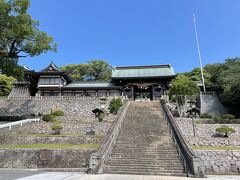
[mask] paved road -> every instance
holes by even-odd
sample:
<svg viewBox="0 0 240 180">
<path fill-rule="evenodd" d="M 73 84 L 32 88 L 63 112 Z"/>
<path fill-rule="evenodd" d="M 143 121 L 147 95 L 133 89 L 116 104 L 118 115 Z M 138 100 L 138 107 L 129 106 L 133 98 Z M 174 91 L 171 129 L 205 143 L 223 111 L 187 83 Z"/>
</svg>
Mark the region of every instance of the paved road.
<svg viewBox="0 0 240 180">
<path fill-rule="evenodd" d="M 0 180 L 16 180 L 14 179 L 21 180 L 192 180 L 202 180 L 204 179 L 193 178 L 181 177 L 159 176 L 153 176 L 131 175 L 114 175 L 110 174 L 90 175 L 79 172 L 46 172 L 34 170 L 12 170 L 0 169 Z M 213 180 L 235 180 L 240 179 L 240 176 L 210 176 L 206 179 Z"/>
<path fill-rule="evenodd" d="M 41 171 L 31 170 L 20 170 L 4 169 L 0 169 L 0 180 L 13 180 L 24 177 L 31 176 L 37 174 L 42 173 Z"/>
</svg>

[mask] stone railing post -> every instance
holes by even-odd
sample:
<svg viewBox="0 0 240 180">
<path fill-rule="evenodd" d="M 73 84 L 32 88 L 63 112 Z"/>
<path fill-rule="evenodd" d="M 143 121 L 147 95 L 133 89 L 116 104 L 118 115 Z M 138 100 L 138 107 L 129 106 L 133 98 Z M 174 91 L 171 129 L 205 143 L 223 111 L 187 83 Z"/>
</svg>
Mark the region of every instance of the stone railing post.
<svg viewBox="0 0 240 180">
<path fill-rule="evenodd" d="M 91 174 L 95 174 L 96 172 L 97 167 L 96 167 L 98 163 L 97 160 L 97 156 L 96 158 L 95 154 L 92 154 L 90 158 L 89 165 L 90 172 Z"/>
<path fill-rule="evenodd" d="M 192 161 L 193 165 L 194 177 L 199 178 L 205 177 L 205 167 L 203 163 L 198 157 L 194 157 Z"/>
</svg>

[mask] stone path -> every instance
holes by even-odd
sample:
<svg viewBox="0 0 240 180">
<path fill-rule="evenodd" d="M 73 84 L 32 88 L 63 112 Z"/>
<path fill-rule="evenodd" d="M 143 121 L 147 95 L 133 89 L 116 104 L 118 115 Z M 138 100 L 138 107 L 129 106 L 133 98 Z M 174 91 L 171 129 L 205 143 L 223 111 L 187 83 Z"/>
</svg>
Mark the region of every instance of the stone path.
<svg viewBox="0 0 240 180">
<path fill-rule="evenodd" d="M 139 175 L 130 175 L 110 174 L 106 174 L 92 175 L 86 174 L 79 172 L 44 172 L 37 170 L 26 170 L 0 169 L 0 180 L 53 180 L 177 180 L 202 180 L 204 179 L 196 178 L 179 177 L 171 176 L 159 176 Z M 205 179 L 214 180 L 235 180 L 240 179 L 240 176 L 229 176 L 225 175 L 227 176 L 210 176 Z"/>
</svg>

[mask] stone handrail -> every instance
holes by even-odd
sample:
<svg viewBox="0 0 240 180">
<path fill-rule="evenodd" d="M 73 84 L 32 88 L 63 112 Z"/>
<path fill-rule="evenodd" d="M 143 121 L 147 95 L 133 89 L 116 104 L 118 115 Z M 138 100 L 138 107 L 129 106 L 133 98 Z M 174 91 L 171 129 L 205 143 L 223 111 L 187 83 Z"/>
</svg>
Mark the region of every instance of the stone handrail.
<svg viewBox="0 0 240 180">
<path fill-rule="evenodd" d="M 89 173 L 95 174 L 97 173 L 101 173 L 103 170 L 103 166 L 110 155 L 111 155 L 112 149 L 115 143 L 119 132 L 123 123 L 128 107 L 130 102 L 128 100 L 123 107 L 122 107 L 118 113 L 117 117 L 113 124 L 109 130 L 106 137 L 99 150 L 95 153 L 91 154 L 90 158 L 89 167 Z"/>
<path fill-rule="evenodd" d="M 205 172 L 204 168 L 203 163 L 195 154 L 194 152 L 189 146 L 184 138 L 182 133 L 179 128 L 168 107 L 165 100 L 161 99 L 163 100 L 160 100 L 163 111 L 163 113 L 164 117 L 167 122 L 170 129 L 170 133 L 171 133 L 173 139 L 178 151 L 180 157 L 183 163 L 185 171 L 186 172 L 188 176 L 199 177 L 205 177 Z"/>
<path fill-rule="evenodd" d="M 27 119 L 14 122 L 10 123 L 8 123 L 0 125 L 0 129 L 8 127 L 10 130 L 12 127 L 13 126 L 20 125 L 21 126 L 25 123 L 34 122 L 38 122 L 41 120 L 38 118 L 36 119 Z"/>
</svg>

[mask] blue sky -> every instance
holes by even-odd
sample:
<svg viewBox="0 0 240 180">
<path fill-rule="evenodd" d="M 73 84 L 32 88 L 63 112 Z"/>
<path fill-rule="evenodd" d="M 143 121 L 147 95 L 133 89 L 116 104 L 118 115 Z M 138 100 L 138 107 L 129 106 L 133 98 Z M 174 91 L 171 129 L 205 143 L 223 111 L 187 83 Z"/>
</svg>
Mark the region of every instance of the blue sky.
<svg viewBox="0 0 240 180">
<path fill-rule="evenodd" d="M 32 69 L 39 70 L 46 67 L 52 59 L 58 67 L 60 65 L 84 63 L 89 60 L 94 59 L 101 59 L 106 60 L 114 66 L 135 65 L 166 64 L 172 64 L 176 72 L 180 72 L 189 71 L 193 68 L 199 66 L 192 17 L 194 12 L 197 17 L 197 23 L 200 42 L 200 46 L 202 53 L 203 64 L 221 62 L 226 58 L 240 56 L 240 15 L 239 11 L 240 5 L 240 0 L 86 0 L 31 0 L 31 7 L 29 11 L 33 18 L 40 21 L 40 29 L 46 32 L 53 37 L 58 45 L 58 53 L 49 52 L 36 57 L 20 59 L 20 64 L 24 64 Z"/>
</svg>

